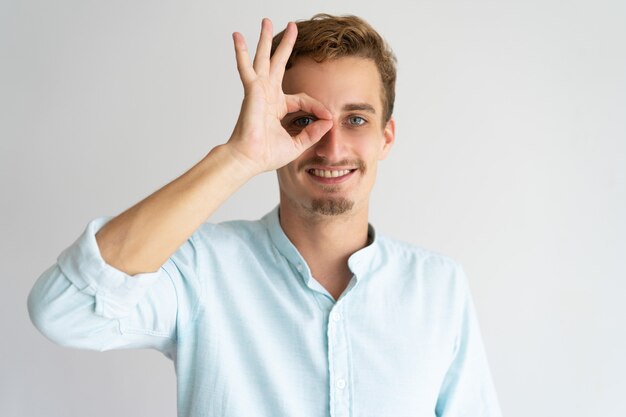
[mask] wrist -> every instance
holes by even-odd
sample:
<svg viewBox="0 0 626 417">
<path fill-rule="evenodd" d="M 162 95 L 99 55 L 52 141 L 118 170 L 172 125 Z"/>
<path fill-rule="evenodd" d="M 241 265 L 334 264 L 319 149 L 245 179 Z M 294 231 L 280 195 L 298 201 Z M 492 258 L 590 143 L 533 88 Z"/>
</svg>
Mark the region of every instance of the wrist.
<svg viewBox="0 0 626 417">
<path fill-rule="evenodd" d="M 263 170 L 259 165 L 258 161 L 255 161 L 242 153 L 229 143 L 225 143 L 217 146 L 211 150 L 205 159 L 210 159 L 212 160 L 211 164 L 218 164 L 228 168 L 229 173 L 233 179 L 239 179 L 244 182 L 263 172 Z"/>
</svg>

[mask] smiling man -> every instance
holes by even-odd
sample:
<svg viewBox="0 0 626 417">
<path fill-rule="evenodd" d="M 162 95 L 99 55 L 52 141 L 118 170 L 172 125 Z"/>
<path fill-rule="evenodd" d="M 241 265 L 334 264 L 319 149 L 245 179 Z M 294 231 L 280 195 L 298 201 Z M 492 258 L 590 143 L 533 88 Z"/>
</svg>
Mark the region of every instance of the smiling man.
<svg viewBox="0 0 626 417">
<path fill-rule="evenodd" d="M 395 139 L 393 112 L 396 60 L 385 42 L 366 22 L 354 16 L 340 17 L 319 14 L 310 20 L 292 23 L 273 39 L 271 22 L 265 18 L 253 61 L 241 33 L 233 34 L 238 70 L 245 90 L 242 109 L 230 140 L 214 149 L 187 173 L 113 219 L 95 219 L 81 237 L 58 257 L 58 262 L 40 277 L 28 298 L 32 321 L 49 339 L 64 345 L 102 350 L 117 348 L 156 348 L 174 361 L 178 373 L 178 416 L 373 416 L 500 416 L 466 279 L 459 265 L 448 258 L 376 234 L 368 221 L 369 196 L 375 181 L 378 162 L 386 157 Z M 278 207 L 259 221 L 236 221 L 217 224 L 203 223 L 237 189 L 256 174 L 277 169 L 280 198 Z"/>
</svg>

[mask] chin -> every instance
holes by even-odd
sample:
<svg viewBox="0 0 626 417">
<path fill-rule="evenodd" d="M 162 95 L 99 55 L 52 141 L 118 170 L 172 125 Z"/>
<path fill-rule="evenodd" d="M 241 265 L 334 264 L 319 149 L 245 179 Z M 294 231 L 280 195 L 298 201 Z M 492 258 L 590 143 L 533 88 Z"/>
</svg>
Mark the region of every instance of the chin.
<svg viewBox="0 0 626 417">
<path fill-rule="evenodd" d="M 354 201 L 344 198 L 321 198 L 312 200 L 310 207 L 308 208 L 311 213 L 326 216 L 338 216 L 352 211 L 354 205 Z"/>
</svg>

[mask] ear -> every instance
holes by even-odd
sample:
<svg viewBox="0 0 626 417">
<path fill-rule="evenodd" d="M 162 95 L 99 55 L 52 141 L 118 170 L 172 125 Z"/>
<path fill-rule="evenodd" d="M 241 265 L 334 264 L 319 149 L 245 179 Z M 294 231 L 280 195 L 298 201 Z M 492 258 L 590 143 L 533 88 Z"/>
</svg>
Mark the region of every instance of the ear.
<svg viewBox="0 0 626 417">
<path fill-rule="evenodd" d="M 395 140 L 395 120 L 392 116 L 387 122 L 383 131 L 383 135 L 384 141 L 382 149 L 378 159 L 381 160 L 385 159 Z"/>
</svg>

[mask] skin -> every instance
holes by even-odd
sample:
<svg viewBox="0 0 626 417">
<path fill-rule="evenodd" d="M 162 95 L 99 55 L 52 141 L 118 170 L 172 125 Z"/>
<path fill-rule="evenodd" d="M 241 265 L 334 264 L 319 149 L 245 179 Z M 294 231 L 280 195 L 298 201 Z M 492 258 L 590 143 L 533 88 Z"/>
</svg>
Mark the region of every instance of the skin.
<svg viewBox="0 0 626 417">
<path fill-rule="evenodd" d="M 369 197 L 375 181 L 378 161 L 385 158 L 394 141 L 395 124 L 393 119 L 383 124 L 382 118 L 383 110 L 379 73 L 373 61 L 357 57 L 346 57 L 318 63 L 309 58 L 301 58 L 286 72 L 283 82 L 284 92 L 303 92 L 321 102 L 331 113 L 333 125 L 318 142 L 293 161 L 277 171 L 280 189 L 280 206 L 281 226 L 306 260 L 315 278 L 336 298 L 343 292 L 352 275 L 347 266 L 349 256 L 367 244 Z M 285 128 L 293 134 L 297 134 L 301 125 L 315 119 L 304 112 L 290 114 L 282 121 Z M 315 209 L 315 200 L 348 202 L 349 209 L 339 214 L 330 215 Z M 310 172 L 315 169 L 320 170 L 350 171 L 346 174 L 330 178 L 316 176 Z"/>
<path fill-rule="evenodd" d="M 227 142 L 214 148 L 199 162 L 183 175 L 113 219 L 97 233 L 96 239 L 103 257 L 107 263 L 130 275 L 156 271 L 199 226 L 242 185 L 255 176 L 265 171 L 278 170 L 281 197 L 280 204 L 281 226 L 309 264 L 314 275 L 337 299 L 348 281 L 347 256 L 366 245 L 368 197 L 374 182 L 377 161 L 385 156 L 393 142 L 394 122 L 381 123 L 380 78 L 372 63 L 359 58 L 343 58 L 318 65 L 303 58 L 285 73 L 285 66 L 297 34 L 296 25 L 290 22 L 278 48 L 270 60 L 272 23 L 264 18 L 254 60 L 251 59 L 244 37 L 239 33 L 233 34 L 237 66 L 244 89 L 241 111 L 231 136 Z M 322 215 L 311 210 L 312 201 L 327 198 L 341 198 L 354 202 L 351 210 L 336 216 Z M 312 179 L 305 169 L 335 167 L 339 163 L 341 168 L 356 169 L 343 179 Z M 368 104 L 368 110 L 349 110 L 346 106 L 356 104 Z M 368 121 L 364 126 L 348 126 L 361 123 L 359 116 Z M 293 124 L 293 115 L 300 116 L 301 120 Z"/>
</svg>

